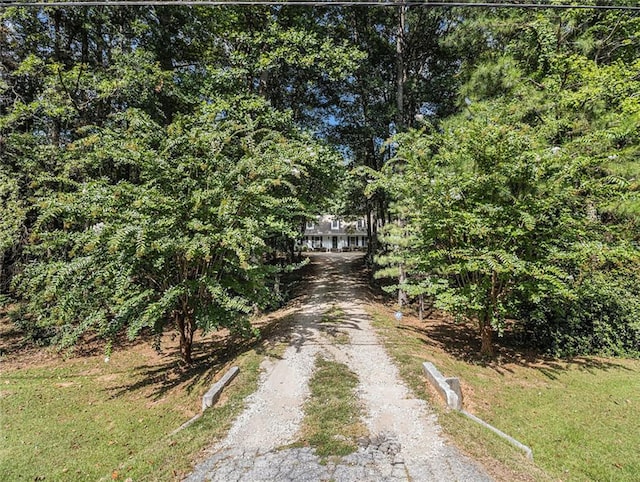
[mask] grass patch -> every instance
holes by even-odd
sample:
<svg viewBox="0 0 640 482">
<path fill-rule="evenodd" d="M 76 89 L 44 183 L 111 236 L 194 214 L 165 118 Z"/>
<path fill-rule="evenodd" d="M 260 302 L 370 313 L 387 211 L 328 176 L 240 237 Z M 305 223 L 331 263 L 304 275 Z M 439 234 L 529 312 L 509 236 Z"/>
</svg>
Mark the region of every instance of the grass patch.
<svg viewBox="0 0 640 482">
<path fill-rule="evenodd" d="M 242 370 L 227 392 L 227 403 L 209 411 L 197 422 L 172 438 L 165 437 L 197 412 L 204 387 L 196 386 L 193 391 L 177 390 L 148 398 L 141 390 L 119 393 L 123 384 L 136 381 L 136 372 L 116 355 L 108 366 L 99 366 L 100 361 L 69 360 L 62 366 L 28 369 L 2 374 L 0 398 L 2 435 L 2 480 L 97 480 L 103 477 L 114 479 L 131 477 L 135 480 L 167 480 L 178 478 L 189 470 L 192 456 L 225 432 L 242 407 L 244 397 L 254 389 L 257 382 L 260 361 L 263 357 L 253 350 L 240 356 L 236 361 Z"/>
<path fill-rule="evenodd" d="M 340 325 L 344 322 L 346 313 L 340 306 L 333 304 L 323 315 L 320 321 L 322 331 L 329 335 L 333 344 L 340 345 L 350 344 L 350 338 L 349 334 L 339 329 Z"/>
<path fill-rule="evenodd" d="M 402 375 L 418 395 L 430 399 L 439 413 L 439 420 L 447 434 L 461 447 L 484 464 L 488 471 L 499 480 L 554 480 L 573 481 L 598 480 L 635 481 L 640 473 L 640 456 L 637 449 L 640 445 L 640 360 L 591 358 L 587 357 L 569 361 L 521 357 L 498 363 L 472 362 L 457 355 L 465 350 L 460 346 L 448 348 L 438 343 L 437 333 L 443 330 L 435 324 L 419 324 L 408 317 L 400 326 L 384 308 L 377 306 L 371 310 L 376 328 L 383 334 L 389 352 L 396 360 Z M 532 448 L 536 464 L 525 459 L 520 452 L 501 439 L 455 412 L 443 409 L 439 397 L 427 387 L 420 368 L 423 361 L 432 361 L 445 376 L 457 376 L 461 379 L 465 408 Z"/>
<path fill-rule="evenodd" d="M 334 333 L 332 333 L 333 340 L 332 340 L 334 344 L 339 345 L 345 345 L 350 343 L 350 338 L 349 334 L 338 330 Z"/>
<path fill-rule="evenodd" d="M 332 304 L 330 308 L 324 313 L 319 323 L 325 324 L 329 323 L 334 324 L 340 323 L 344 320 L 345 314 L 344 310 L 340 306 L 336 304 Z"/>
<path fill-rule="evenodd" d="M 83 356 L 66 359 L 51 357 L 35 361 L 12 359 L 0 376 L 0 479 L 5 480 L 63 480 L 67 481 L 104 480 L 182 480 L 202 451 L 224 435 L 244 406 L 244 398 L 257 388 L 261 361 L 268 356 L 280 357 L 285 345 L 255 340 L 242 342 L 236 339 L 227 338 L 201 345 L 200 363 L 192 368 L 181 367 L 175 357 L 159 355 L 144 342 L 115 352 L 106 364 L 102 355 Z M 232 365 L 239 365 L 240 373 L 224 392 L 222 400 L 193 424 L 172 436 L 167 435 L 200 411 L 202 394 Z M 271 334 L 273 326 L 267 326 L 264 333 Z M 29 355 L 37 358 L 39 351 Z"/>
<path fill-rule="evenodd" d="M 216 441 L 222 439 L 230 428 L 234 419 L 238 416 L 245 406 L 244 399 L 257 389 L 260 364 L 264 357 L 253 350 L 240 356 L 234 363 L 240 367 L 239 374 L 225 391 L 223 402 L 207 410 L 199 420 L 171 437 L 163 436 L 154 440 L 144 449 L 119 464 L 117 471 L 123 480 L 130 477 L 136 481 L 181 480 L 189 473 L 204 449 Z M 105 477 L 103 473 L 103 480 L 113 479 L 111 474 Z"/>
<path fill-rule="evenodd" d="M 358 382 L 358 377 L 346 365 L 318 357 L 316 364 L 316 369 L 310 381 L 310 396 L 304 407 L 305 413 L 301 434 L 301 441 L 298 445 L 310 446 L 316 449 L 316 453 L 321 457 L 336 456 L 345 456 L 357 450 L 357 439 L 367 435 L 368 431 L 361 421 L 361 407 L 355 392 Z"/>
</svg>

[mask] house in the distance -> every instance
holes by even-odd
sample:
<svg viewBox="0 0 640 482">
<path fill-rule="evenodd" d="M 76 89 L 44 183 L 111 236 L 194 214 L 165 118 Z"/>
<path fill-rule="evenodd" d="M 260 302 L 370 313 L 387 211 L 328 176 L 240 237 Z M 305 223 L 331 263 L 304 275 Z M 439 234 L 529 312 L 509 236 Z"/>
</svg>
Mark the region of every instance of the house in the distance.
<svg viewBox="0 0 640 482">
<path fill-rule="evenodd" d="M 302 241 L 302 248 L 310 250 L 323 250 L 342 251 L 365 250 L 368 242 L 366 225 L 364 219 L 360 219 L 353 221 L 346 221 L 338 217 L 330 215 L 323 215 L 316 219 L 307 221 L 306 227 Z"/>
</svg>

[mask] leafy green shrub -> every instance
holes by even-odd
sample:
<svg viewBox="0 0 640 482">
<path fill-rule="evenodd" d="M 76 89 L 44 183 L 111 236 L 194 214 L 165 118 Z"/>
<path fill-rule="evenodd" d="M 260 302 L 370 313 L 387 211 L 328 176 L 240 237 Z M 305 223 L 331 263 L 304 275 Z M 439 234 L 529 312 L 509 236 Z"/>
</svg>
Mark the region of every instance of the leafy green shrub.
<svg viewBox="0 0 640 482">
<path fill-rule="evenodd" d="M 576 296 L 574 300 L 560 299 L 549 300 L 536 306 L 529 306 L 530 311 L 524 314 L 522 327 L 527 334 L 525 340 L 557 356 L 572 356 L 594 354 L 612 356 L 640 356 L 640 296 L 637 279 L 624 278 L 617 273 L 605 273 L 595 273 L 583 280 L 576 289 Z"/>
</svg>

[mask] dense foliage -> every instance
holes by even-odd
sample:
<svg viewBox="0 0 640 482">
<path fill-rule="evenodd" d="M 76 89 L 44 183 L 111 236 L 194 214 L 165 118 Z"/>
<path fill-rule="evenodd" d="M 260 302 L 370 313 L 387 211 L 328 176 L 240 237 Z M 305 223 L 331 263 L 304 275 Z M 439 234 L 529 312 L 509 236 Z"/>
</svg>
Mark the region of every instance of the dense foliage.
<svg viewBox="0 0 640 482">
<path fill-rule="evenodd" d="M 159 336 L 167 326 L 178 330 L 182 358 L 190 363 L 193 333 L 226 327 L 239 332 L 248 331 L 247 315 L 280 302 L 276 286 L 282 267 L 273 261 L 279 252 L 290 250 L 306 219 L 320 212 L 341 176 L 342 164 L 337 153 L 296 125 L 294 109 L 278 110 L 277 91 L 288 87 L 281 83 L 269 87 L 270 99 L 263 84 L 274 69 L 301 67 L 308 82 L 331 68 L 333 79 L 346 75 L 353 61 L 340 45 L 303 36 L 299 28 L 279 25 L 262 10 L 217 10 L 219 17 L 207 9 L 116 9 L 94 7 L 81 9 L 8 9 L 3 12 L 0 129 L 2 222 L 0 226 L 1 287 L 23 302 L 18 324 L 35 338 L 70 347 L 90 331 L 113 341 L 123 330 L 131 339 L 145 330 Z M 279 54 L 265 47 L 263 55 L 247 56 L 257 46 L 287 40 Z M 263 22 L 265 29 L 245 35 L 243 25 Z"/>
<path fill-rule="evenodd" d="M 585 51 L 585 44 L 566 41 L 567 34 L 586 41 L 603 30 L 594 27 L 595 19 L 571 12 L 561 15 L 541 13 L 531 20 L 514 13 L 505 18 L 477 17 L 473 27 L 483 26 L 485 39 L 465 38 L 465 28 L 456 33 L 457 42 L 467 42 L 475 54 L 460 70 L 467 79 L 460 92 L 465 96 L 461 112 L 434 126 L 428 123 L 420 129 L 396 137 L 400 149 L 375 186 L 394 194 L 396 215 L 404 223 L 386 228 L 387 255 L 379 259 L 387 268 L 378 274 L 394 274 L 402 267 L 409 271 L 408 280 L 394 286 L 416 296 L 429 295 L 437 306 L 478 324 L 484 354 L 493 354 L 493 332 L 501 333 L 508 324 L 527 341 L 534 342 L 558 354 L 574 355 L 579 353 L 636 354 L 640 351 L 640 326 L 638 322 L 638 234 L 638 125 L 639 61 L 629 47 L 640 31 L 637 19 L 611 13 L 609 20 L 625 29 L 614 28 L 609 37 L 599 40 L 599 49 Z M 576 15 L 589 27 L 576 25 Z M 409 235 L 411 242 L 398 242 Z"/>
<path fill-rule="evenodd" d="M 640 19 L 636 13 L 592 10 L 442 9 L 411 7 L 104 7 L 79 7 L 2 8 L 0 21 L 0 301 L 12 296 L 23 310 L 18 322 L 30 334 L 71 346 L 89 330 L 112 340 L 119 333 L 161 332 L 171 325 L 179 330 L 183 358 L 189 362 L 193 331 L 226 327 L 246 331 L 246 314 L 276 301 L 280 266 L 273 262 L 277 253 L 291 253 L 307 218 L 328 209 L 367 218 L 370 261 L 377 254 L 378 277 L 388 277 L 401 305 L 416 298 L 478 323 L 484 354 L 493 353 L 494 334 L 510 328 L 524 340 L 560 354 L 594 353 L 637 354 L 640 350 L 638 274 L 638 160 L 640 108 Z"/>
<path fill-rule="evenodd" d="M 178 328 L 183 359 L 190 363 L 193 335 L 197 328 L 206 331 L 223 327 L 245 329 L 242 315 L 278 302 L 269 288 L 278 268 L 264 263 L 271 251 L 270 240 L 276 238 L 296 239 L 300 221 L 314 212 L 320 196 L 309 187 L 310 180 L 331 186 L 338 159 L 324 147 L 286 127 L 286 115 L 278 119 L 261 101 L 249 100 L 242 103 L 204 104 L 197 114 L 178 118 L 164 130 L 138 111 L 126 111 L 114 126 L 102 129 L 70 145 L 68 164 L 91 170 L 115 162 L 136 173 L 118 181 L 102 177 L 80 182 L 68 181 L 65 191 L 48 192 L 37 200 L 39 214 L 32 231 L 29 252 L 35 260 L 28 264 L 18 283 L 19 292 L 28 302 L 28 312 L 37 319 L 35 326 L 56 326 L 55 336 L 62 345 L 73 344 L 89 328 L 112 338 L 125 328 L 130 338 L 146 327 L 159 335 L 168 323 Z"/>
</svg>

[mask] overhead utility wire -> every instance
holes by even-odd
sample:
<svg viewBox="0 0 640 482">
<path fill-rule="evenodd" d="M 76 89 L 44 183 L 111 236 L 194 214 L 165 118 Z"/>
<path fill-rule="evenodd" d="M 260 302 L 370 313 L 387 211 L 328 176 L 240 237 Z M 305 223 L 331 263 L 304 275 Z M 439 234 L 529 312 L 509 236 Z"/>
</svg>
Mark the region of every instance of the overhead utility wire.
<svg viewBox="0 0 640 482">
<path fill-rule="evenodd" d="M 601 10 L 640 11 L 640 6 L 612 5 L 561 4 L 541 3 L 524 3 L 476 1 L 467 2 L 455 1 L 438 1 L 434 2 L 413 0 L 401 1 L 396 0 L 386 1 L 364 0 L 365 1 L 349 0 L 323 1 L 294 0 L 290 1 L 278 0 L 158 0 L 95 0 L 83 1 L 71 0 L 67 1 L 61 0 L 48 2 L 44 1 L 22 1 L 0 0 L 0 8 L 17 7 L 79 7 L 102 6 L 122 7 L 127 6 L 280 6 L 311 6 L 315 7 L 338 6 L 368 6 L 391 7 L 409 6 L 416 7 L 438 7 L 442 8 L 457 7 L 490 8 L 552 9 L 578 9 Z"/>
</svg>

